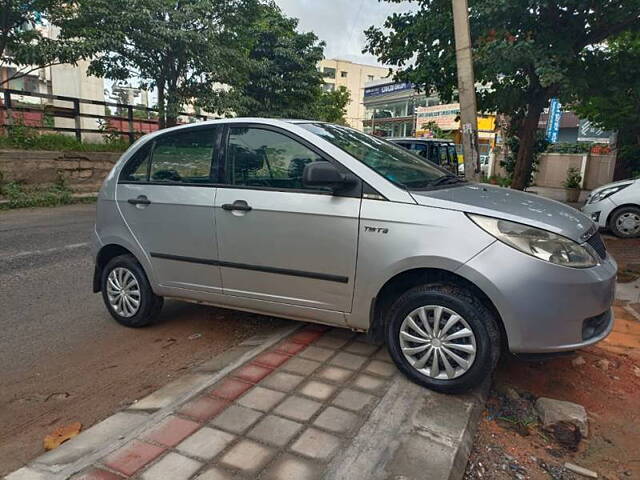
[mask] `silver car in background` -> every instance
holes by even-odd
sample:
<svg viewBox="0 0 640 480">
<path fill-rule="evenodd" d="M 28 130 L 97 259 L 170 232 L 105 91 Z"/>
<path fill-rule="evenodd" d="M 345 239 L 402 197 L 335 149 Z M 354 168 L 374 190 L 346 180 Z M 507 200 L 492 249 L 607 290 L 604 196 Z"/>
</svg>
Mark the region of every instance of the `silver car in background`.
<svg viewBox="0 0 640 480">
<path fill-rule="evenodd" d="M 118 322 L 129 327 L 143 327 L 155 321 L 166 297 L 370 332 L 374 339 L 384 340 L 395 363 L 412 381 L 441 392 L 461 392 L 477 385 L 491 373 L 503 347 L 517 354 L 539 354 L 574 350 L 602 340 L 611 331 L 616 265 L 607 252 L 594 223 L 580 212 L 562 204 L 516 191 L 466 182 L 396 145 L 346 127 L 318 122 L 235 118 L 173 128 L 144 136 L 125 153 L 105 181 L 99 195 L 96 224 L 94 292 L 101 292 L 107 309 Z"/>
</svg>

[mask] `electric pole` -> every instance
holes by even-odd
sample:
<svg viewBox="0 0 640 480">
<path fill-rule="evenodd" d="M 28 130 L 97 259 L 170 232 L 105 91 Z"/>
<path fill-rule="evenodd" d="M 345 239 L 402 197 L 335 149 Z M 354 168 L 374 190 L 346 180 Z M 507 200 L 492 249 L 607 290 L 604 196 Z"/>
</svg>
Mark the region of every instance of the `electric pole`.
<svg viewBox="0 0 640 480">
<path fill-rule="evenodd" d="M 465 178 L 472 181 L 481 181 L 479 159 L 476 94 L 472 58 L 472 53 L 467 0 L 452 0 L 458 79 L 458 87 L 460 106 Z"/>
</svg>

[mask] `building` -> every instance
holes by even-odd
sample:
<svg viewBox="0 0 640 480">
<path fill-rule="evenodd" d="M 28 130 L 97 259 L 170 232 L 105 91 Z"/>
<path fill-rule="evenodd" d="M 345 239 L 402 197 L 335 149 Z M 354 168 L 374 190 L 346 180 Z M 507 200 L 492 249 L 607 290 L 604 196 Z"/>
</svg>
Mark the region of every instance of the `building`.
<svg viewBox="0 0 640 480">
<path fill-rule="evenodd" d="M 365 117 L 365 109 L 362 101 L 364 88 L 367 83 L 385 78 L 389 76 L 389 68 L 354 63 L 350 61 L 337 59 L 324 59 L 319 64 L 318 68 L 323 74 L 325 83 L 324 88 L 331 91 L 343 86 L 350 92 L 350 102 L 347 108 L 346 119 L 348 124 L 354 128 L 362 130 Z"/>
<path fill-rule="evenodd" d="M 60 64 L 38 69 L 25 76 L 11 80 L 1 86 L 10 89 L 36 93 L 74 97 L 91 100 L 104 101 L 104 82 L 102 78 L 87 75 L 89 62 L 85 60 L 79 60 L 76 65 L 66 64 Z M 53 104 L 59 107 L 69 108 L 74 107 L 70 101 L 52 100 L 24 95 L 22 96 L 13 96 L 13 100 L 20 103 L 42 105 Z M 85 114 L 104 115 L 104 106 L 99 105 L 81 104 L 81 112 Z M 0 68 L 0 81 L 5 81 L 16 72 L 17 66 L 6 64 Z M 37 27 L 45 37 L 56 38 L 58 31 L 57 27 L 50 25 L 41 25 Z M 55 127 L 68 128 L 75 128 L 75 119 L 55 118 Z M 81 128 L 92 129 L 98 129 L 97 119 L 84 117 L 80 121 Z M 97 140 L 102 137 L 98 134 L 87 134 L 85 138 L 91 138 Z"/>
</svg>

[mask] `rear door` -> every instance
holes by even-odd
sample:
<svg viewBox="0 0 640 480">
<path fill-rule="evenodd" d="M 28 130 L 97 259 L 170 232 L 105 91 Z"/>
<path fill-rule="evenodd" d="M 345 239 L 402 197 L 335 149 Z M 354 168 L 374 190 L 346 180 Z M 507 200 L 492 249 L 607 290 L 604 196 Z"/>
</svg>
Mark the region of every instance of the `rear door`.
<svg viewBox="0 0 640 480">
<path fill-rule="evenodd" d="M 199 126 L 179 130 L 159 136 L 140 150 L 127 164 L 121 172 L 116 194 L 119 209 L 124 219 L 149 259 L 158 282 L 164 286 L 192 290 L 221 292 L 220 268 L 217 264 L 218 256 L 214 213 L 216 164 L 219 157 L 222 127 L 214 126 Z"/>
<path fill-rule="evenodd" d="M 284 130 L 263 125 L 244 125 L 234 124 L 229 126 L 226 138 L 225 186 L 219 188 L 215 203 L 222 278 L 225 294 L 284 304 L 342 312 L 351 311 L 356 263 L 361 186 L 357 186 L 351 191 L 339 196 L 328 190 L 305 188 L 302 181 L 304 166 L 312 162 L 332 161 L 312 145 Z"/>
</svg>

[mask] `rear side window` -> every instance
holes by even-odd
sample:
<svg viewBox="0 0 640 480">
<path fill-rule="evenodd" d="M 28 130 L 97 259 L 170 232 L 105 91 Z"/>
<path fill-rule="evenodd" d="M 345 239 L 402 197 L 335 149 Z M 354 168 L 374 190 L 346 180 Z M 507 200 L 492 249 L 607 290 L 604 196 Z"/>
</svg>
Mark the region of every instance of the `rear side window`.
<svg viewBox="0 0 640 480">
<path fill-rule="evenodd" d="M 211 176 L 215 145 L 217 127 L 205 128 L 188 129 L 159 137 L 155 142 L 150 158 L 151 163 L 150 172 L 150 181 L 155 182 L 182 183 L 210 183 L 212 180 Z"/>
<path fill-rule="evenodd" d="M 305 166 L 313 162 L 327 161 L 299 142 L 285 135 L 270 130 L 247 127 L 230 127 L 227 150 L 228 182 L 232 185 L 280 189 L 305 189 L 302 179 Z"/>
<path fill-rule="evenodd" d="M 127 163 L 123 169 L 120 178 L 121 181 L 132 182 L 146 182 L 148 178 L 149 160 L 149 155 L 151 148 L 151 142 L 148 142 L 138 150 Z"/>
</svg>

